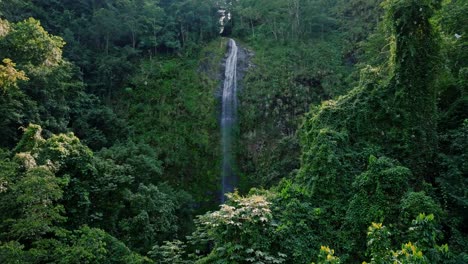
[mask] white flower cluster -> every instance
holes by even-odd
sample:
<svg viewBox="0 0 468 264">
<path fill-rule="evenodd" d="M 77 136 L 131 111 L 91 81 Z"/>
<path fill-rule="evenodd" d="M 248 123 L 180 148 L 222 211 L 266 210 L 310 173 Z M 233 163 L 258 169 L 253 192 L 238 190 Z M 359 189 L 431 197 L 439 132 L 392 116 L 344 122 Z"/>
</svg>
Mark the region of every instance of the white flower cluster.
<svg viewBox="0 0 468 264">
<path fill-rule="evenodd" d="M 270 206 L 271 203 L 267 201 L 265 197 L 260 195 L 255 195 L 247 197 L 231 197 L 233 202 L 235 206 L 226 205 L 226 204 L 221 205 L 220 210 L 212 213 L 210 218 L 214 221 L 212 222 L 206 222 L 204 223 L 213 226 L 226 225 L 230 225 L 239 227 L 246 223 L 260 223 L 264 224 L 270 221 L 272 217 Z"/>
</svg>

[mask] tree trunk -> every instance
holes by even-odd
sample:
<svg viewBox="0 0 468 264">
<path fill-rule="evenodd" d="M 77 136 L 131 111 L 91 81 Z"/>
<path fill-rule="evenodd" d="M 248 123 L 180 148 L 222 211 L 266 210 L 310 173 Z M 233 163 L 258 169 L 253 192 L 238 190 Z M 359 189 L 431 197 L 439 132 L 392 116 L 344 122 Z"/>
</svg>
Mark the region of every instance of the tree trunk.
<svg viewBox="0 0 468 264">
<path fill-rule="evenodd" d="M 106 49 L 105 47 L 106 51 L 106 55 L 108 55 L 109 51 L 109 39 L 110 37 L 108 32 L 106 35 Z"/>
<path fill-rule="evenodd" d="M 250 21 L 251 29 L 252 33 L 252 37 L 255 38 L 255 33 L 253 24 L 253 20 L 251 18 Z"/>
<path fill-rule="evenodd" d="M 132 46 L 134 50 L 136 47 L 136 34 L 135 30 L 131 30 L 132 36 Z"/>
<path fill-rule="evenodd" d="M 274 35 L 276 41 L 278 41 L 278 38 L 276 30 L 277 30 L 276 27 L 276 18 L 273 23 L 273 31 L 272 31 Z"/>
<path fill-rule="evenodd" d="M 185 47 L 185 38 L 184 34 L 183 27 L 182 23 L 180 23 L 180 32 L 182 43 L 182 47 Z"/>
</svg>

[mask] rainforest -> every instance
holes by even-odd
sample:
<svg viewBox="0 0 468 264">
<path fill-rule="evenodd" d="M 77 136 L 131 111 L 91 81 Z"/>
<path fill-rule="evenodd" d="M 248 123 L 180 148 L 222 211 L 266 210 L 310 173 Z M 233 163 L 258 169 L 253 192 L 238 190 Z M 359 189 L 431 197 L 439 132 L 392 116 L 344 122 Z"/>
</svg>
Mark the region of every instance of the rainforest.
<svg viewBox="0 0 468 264">
<path fill-rule="evenodd" d="M 418 264 L 431 263 L 468 264 L 468 0 L 0 0 L 0 264 L 116 264 L 218 264 L 229 263 L 284 264 L 393 263 Z"/>
</svg>

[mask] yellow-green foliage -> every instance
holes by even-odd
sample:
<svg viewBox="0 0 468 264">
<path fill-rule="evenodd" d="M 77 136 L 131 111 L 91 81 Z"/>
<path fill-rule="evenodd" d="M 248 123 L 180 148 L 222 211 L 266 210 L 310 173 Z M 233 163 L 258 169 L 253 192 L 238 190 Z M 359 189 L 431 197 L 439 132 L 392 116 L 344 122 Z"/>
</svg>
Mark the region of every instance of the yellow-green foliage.
<svg viewBox="0 0 468 264">
<path fill-rule="evenodd" d="M 19 71 L 15 68 L 16 64 L 14 63 L 9 59 L 4 58 L 6 59 L 3 59 L 3 64 L 5 65 L 0 65 L 0 89 L 4 92 L 6 92 L 9 88 L 13 87 L 17 87 L 17 82 L 20 80 L 28 80 L 28 79 L 25 74 L 24 71 L 19 70 Z"/>
<path fill-rule="evenodd" d="M 408 242 L 402 246 L 402 249 L 397 251 L 393 252 L 392 257 L 393 262 L 397 262 L 412 264 L 424 264 L 429 263 L 427 259 L 423 257 L 423 252 L 410 242 Z"/>
<path fill-rule="evenodd" d="M 412 222 L 412 225 L 409 229 L 407 235 L 404 239 L 411 242 L 402 243 L 401 250 L 391 250 L 391 243 L 392 237 L 396 235 L 391 233 L 388 228 L 380 223 L 374 223 L 368 228 L 367 237 L 367 243 L 368 251 L 372 264 L 397 263 L 409 263 L 413 264 L 422 263 L 446 263 L 450 258 L 449 250 L 447 244 L 441 245 L 437 245 L 437 239 L 439 231 L 436 226 L 434 215 L 419 214 Z"/>
<path fill-rule="evenodd" d="M 419 236 L 414 238 L 413 242 L 407 242 L 402 244 L 401 249 L 397 250 L 393 250 L 391 245 L 392 235 L 388 228 L 381 223 L 377 223 L 373 222 L 368 228 L 367 235 L 367 241 L 368 255 L 371 259 L 370 262 L 361 262 L 364 264 L 376 264 L 399 263 L 415 264 L 438 263 L 445 263 L 448 259 L 448 246 L 444 245 L 440 246 L 436 245 L 435 239 L 430 241 L 430 243 L 425 244 L 424 234 L 428 233 L 433 234 L 434 230 L 432 226 L 434 219 L 434 215 L 428 215 L 420 214 L 413 222 L 414 226 L 410 230 L 410 234 L 415 227 L 420 230 Z M 339 258 L 334 255 L 334 250 L 328 247 L 322 246 L 319 254 L 318 263 L 341 263 Z M 422 221 L 426 224 L 421 224 Z"/>
<path fill-rule="evenodd" d="M 10 25 L 8 21 L 3 19 L 0 19 L 0 38 L 3 37 L 9 33 L 10 29 Z"/>
<path fill-rule="evenodd" d="M 321 246 L 320 251 L 317 262 L 317 264 L 339 264 L 341 263 L 340 258 L 334 255 L 335 253 L 333 249 L 331 249 L 327 246 Z"/>
<path fill-rule="evenodd" d="M 51 35 L 42 27 L 39 21 L 32 18 L 10 25 L 10 31 L 4 37 L 0 38 L 0 58 L 10 58 L 19 64 L 31 64 L 36 66 L 41 65 L 51 66 L 58 65 L 62 60 L 62 49 L 65 43 L 61 37 Z"/>
<path fill-rule="evenodd" d="M 42 136 L 42 130 L 41 126 L 34 124 L 29 124 L 27 128 L 24 128 L 24 133 L 21 139 L 14 150 L 14 152 L 18 153 L 23 152 L 30 152 L 37 151 L 40 146 L 45 142 L 44 138 Z"/>
</svg>

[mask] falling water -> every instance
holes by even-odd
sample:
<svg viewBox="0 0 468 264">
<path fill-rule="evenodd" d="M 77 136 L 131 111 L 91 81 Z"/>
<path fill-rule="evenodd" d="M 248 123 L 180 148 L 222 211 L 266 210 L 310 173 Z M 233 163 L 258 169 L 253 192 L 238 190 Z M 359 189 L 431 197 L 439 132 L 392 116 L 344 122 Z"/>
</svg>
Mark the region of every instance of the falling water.
<svg viewBox="0 0 468 264">
<path fill-rule="evenodd" d="M 223 154 L 222 177 L 222 185 L 221 202 L 225 202 L 225 193 L 233 191 L 237 180 L 233 170 L 234 161 L 233 156 L 233 148 L 232 144 L 233 132 L 236 120 L 237 106 L 237 55 L 238 49 L 236 43 L 233 39 L 230 39 L 228 43 L 229 50 L 229 54 L 226 61 L 224 82 L 222 94 L 222 113 L 221 120 L 222 148 Z"/>
</svg>

